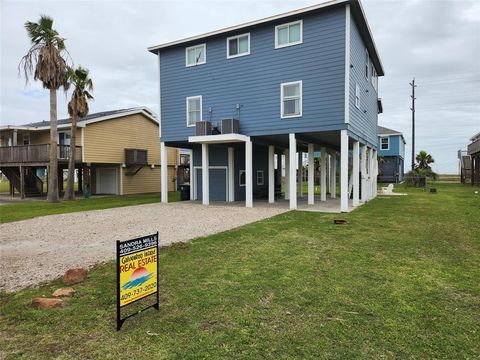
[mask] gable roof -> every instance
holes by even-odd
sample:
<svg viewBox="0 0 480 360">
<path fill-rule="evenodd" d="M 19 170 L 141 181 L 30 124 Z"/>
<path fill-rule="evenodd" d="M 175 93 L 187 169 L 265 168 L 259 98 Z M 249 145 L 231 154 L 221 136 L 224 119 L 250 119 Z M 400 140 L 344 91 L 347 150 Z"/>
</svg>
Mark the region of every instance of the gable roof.
<svg viewBox="0 0 480 360">
<path fill-rule="evenodd" d="M 323 11 L 335 7 L 351 5 L 351 13 L 357 24 L 361 35 L 366 44 L 370 57 L 376 68 L 378 76 L 383 76 L 384 72 L 373 37 L 364 12 L 360 0 L 329 0 L 316 5 L 310 6 L 260 19 L 228 27 L 198 35 L 169 42 L 154 46 L 149 47 L 148 51 L 158 55 L 161 49 L 164 49 L 179 45 L 186 45 L 190 43 L 202 40 L 223 34 L 232 33 L 242 29 L 253 27 L 274 22 L 281 19 L 285 19 L 300 15 Z"/>
<path fill-rule="evenodd" d="M 377 127 L 377 132 L 379 136 L 382 135 L 403 135 L 402 133 L 395 130 L 380 126 Z"/>
<path fill-rule="evenodd" d="M 153 111 L 146 107 L 138 107 L 132 108 L 120 109 L 89 114 L 82 118 L 78 118 L 77 126 L 82 127 L 88 124 L 103 121 L 136 114 L 142 114 L 152 121 L 158 124 L 158 121 Z M 1 126 L 0 129 L 36 130 L 48 129 L 50 126 L 50 121 L 43 121 L 39 122 L 35 122 L 17 126 L 13 125 Z M 71 118 L 66 118 L 57 120 L 57 126 L 60 128 L 69 127 L 71 123 Z"/>
</svg>

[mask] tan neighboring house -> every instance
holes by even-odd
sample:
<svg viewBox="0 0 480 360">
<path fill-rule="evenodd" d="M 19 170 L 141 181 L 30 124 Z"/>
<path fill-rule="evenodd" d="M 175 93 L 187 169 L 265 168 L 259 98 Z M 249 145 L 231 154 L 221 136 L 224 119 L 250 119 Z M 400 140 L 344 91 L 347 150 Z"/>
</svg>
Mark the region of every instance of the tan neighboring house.
<svg viewBox="0 0 480 360">
<path fill-rule="evenodd" d="M 75 157 L 76 162 L 78 189 L 90 188 L 92 194 L 112 194 L 121 195 L 160 192 L 160 154 L 159 123 L 150 109 L 142 107 L 94 113 L 78 120 Z M 46 188 L 43 183 L 48 179 L 45 175 L 49 165 L 49 146 L 50 128 L 48 121 L 18 126 L 0 126 L 0 169 L 10 182 L 10 191 L 13 195 L 15 189 L 23 196 L 33 196 L 43 194 Z M 68 168 L 71 119 L 58 120 L 58 148 L 59 188 L 63 191 L 63 172 Z M 176 190 L 176 171 L 179 159 L 178 149 L 168 148 L 168 191 Z"/>
</svg>

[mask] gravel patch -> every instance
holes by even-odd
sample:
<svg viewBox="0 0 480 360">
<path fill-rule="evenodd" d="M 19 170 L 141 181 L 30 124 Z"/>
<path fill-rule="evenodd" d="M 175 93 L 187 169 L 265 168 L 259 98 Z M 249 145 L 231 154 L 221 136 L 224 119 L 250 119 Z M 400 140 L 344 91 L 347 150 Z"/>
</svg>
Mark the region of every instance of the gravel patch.
<svg viewBox="0 0 480 360">
<path fill-rule="evenodd" d="M 164 246 L 178 242 L 185 242 L 197 237 L 211 235 L 279 214 L 288 210 L 271 207 L 260 207 L 248 209 L 240 206 L 218 205 L 205 206 L 195 203 L 179 202 L 168 204 L 160 203 L 47 216 L 16 222 L 0 224 L 0 255 L 2 266 L 2 274 L 0 280 L 0 291 L 11 292 L 62 276 L 67 269 L 78 266 L 90 267 L 98 263 L 113 259 L 115 255 L 115 241 L 128 239 L 154 233 L 158 230 L 160 246 Z"/>
</svg>

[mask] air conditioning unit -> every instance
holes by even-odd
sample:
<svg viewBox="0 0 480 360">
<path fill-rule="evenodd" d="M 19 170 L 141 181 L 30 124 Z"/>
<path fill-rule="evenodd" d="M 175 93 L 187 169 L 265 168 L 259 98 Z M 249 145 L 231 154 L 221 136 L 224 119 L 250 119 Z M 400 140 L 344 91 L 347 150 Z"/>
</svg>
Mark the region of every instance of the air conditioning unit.
<svg viewBox="0 0 480 360">
<path fill-rule="evenodd" d="M 199 136 L 212 135 L 212 126 L 211 122 L 207 121 L 200 121 L 196 122 L 196 136 Z"/>
<path fill-rule="evenodd" d="M 221 124 L 221 130 L 222 134 L 238 134 L 239 132 L 239 120 L 234 118 L 228 118 L 226 119 L 222 119 Z"/>
</svg>

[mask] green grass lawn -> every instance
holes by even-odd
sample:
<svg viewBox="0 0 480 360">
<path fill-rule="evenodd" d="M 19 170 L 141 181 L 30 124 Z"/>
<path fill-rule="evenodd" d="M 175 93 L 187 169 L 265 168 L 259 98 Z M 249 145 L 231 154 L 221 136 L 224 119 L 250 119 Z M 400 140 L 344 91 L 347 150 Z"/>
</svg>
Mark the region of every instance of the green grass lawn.
<svg viewBox="0 0 480 360">
<path fill-rule="evenodd" d="M 47 215 L 82 211 L 103 209 L 110 208 L 137 205 L 152 203 L 160 201 L 160 194 L 145 194 L 135 195 L 115 196 L 95 197 L 87 199 L 79 197 L 74 201 L 62 201 L 59 203 L 50 203 L 44 200 L 29 200 L 21 201 L 9 204 L 0 205 L 0 223 L 29 219 L 35 217 Z M 179 201 L 181 195 L 177 192 L 169 192 L 169 201 Z"/>
<path fill-rule="evenodd" d="M 115 264 L 111 262 L 95 267 L 85 282 L 75 287 L 77 294 L 62 308 L 46 311 L 34 310 L 31 305 L 32 298 L 49 294 L 62 284 L 58 281 L 12 294 L 0 294 L 0 347 L 7 358 L 118 359 L 126 356 L 147 359 L 177 358 L 182 359 L 271 358 L 377 359 L 381 358 L 452 359 L 480 357 L 480 227 L 479 223 L 480 195 L 475 195 L 471 186 L 437 184 L 438 194 L 431 194 L 419 189 L 399 188 L 409 196 L 377 198 L 348 215 L 290 212 L 227 232 L 162 249 L 160 253 L 161 291 L 160 311 L 150 309 L 126 321 L 120 333 L 115 331 Z M 348 225 L 333 225 L 333 218 L 347 218 Z"/>
</svg>

